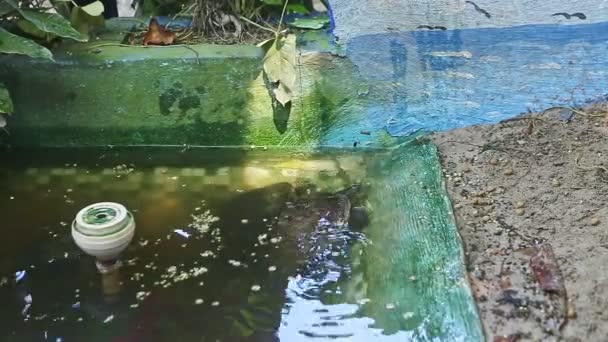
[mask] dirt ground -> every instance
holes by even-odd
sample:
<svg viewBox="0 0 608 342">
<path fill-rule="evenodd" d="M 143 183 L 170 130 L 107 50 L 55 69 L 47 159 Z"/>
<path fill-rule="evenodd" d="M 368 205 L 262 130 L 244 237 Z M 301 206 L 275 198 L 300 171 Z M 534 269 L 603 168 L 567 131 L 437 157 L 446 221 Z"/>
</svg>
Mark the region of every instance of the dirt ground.
<svg viewBox="0 0 608 342">
<path fill-rule="evenodd" d="M 465 247 L 470 281 L 489 341 L 608 341 L 608 217 L 608 104 L 598 104 L 583 109 L 553 108 L 542 113 L 528 114 L 493 125 L 468 127 L 430 136 L 438 146 L 448 190 Z"/>
</svg>

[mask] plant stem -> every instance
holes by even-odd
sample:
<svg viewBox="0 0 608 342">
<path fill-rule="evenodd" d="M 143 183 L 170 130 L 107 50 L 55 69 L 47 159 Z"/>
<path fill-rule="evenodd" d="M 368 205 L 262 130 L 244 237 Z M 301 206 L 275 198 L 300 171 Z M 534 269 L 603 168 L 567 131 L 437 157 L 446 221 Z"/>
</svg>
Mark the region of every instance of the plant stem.
<svg viewBox="0 0 608 342">
<path fill-rule="evenodd" d="M 289 0 L 285 0 L 285 3 L 283 8 L 282 11 L 278 27 L 277 28 L 277 32 L 276 30 L 275 35 L 277 39 L 279 38 L 279 34 L 281 30 L 281 27 L 283 23 L 284 16 Z"/>
</svg>

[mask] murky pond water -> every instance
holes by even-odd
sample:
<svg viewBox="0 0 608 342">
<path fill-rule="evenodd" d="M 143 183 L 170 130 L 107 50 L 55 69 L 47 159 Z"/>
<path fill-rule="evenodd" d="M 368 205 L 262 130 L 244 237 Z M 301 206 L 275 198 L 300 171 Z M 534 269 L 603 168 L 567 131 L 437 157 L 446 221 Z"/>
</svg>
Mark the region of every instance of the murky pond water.
<svg viewBox="0 0 608 342">
<path fill-rule="evenodd" d="M 73 149 L 69 150 L 21 151 L 3 152 L 0 173 L 0 213 L 3 236 L 0 242 L 0 341 L 42 340 L 63 341 L 285 341 L 357 336 L 372 321 L 357 314 L 359 306 L 366 303 L 348 298 L 343 289 L 344 284 L 360 278 L 357 262 L 369 242 L 360 229 L 367 224 L 364 207 L 366 203 L 365 154 L 313 154 L 215 149 L 201 151 L 166 149 Z M 93 258 L 83 254 L 72 241 L 70 227 L 76 213 L 86 205 L 103 201 L 123 203 L 133 214 L 137 224 L 135 239 L 124 253 L 119 271 L 102 276 L 97 272 Z"/>
</svg>

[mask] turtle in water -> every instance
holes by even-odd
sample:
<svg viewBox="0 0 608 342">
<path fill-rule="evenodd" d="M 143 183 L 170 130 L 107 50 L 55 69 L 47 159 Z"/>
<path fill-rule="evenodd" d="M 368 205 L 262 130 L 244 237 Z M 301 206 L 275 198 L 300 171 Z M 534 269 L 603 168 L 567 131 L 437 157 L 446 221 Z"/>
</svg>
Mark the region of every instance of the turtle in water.
<svg viewBox="0 0 608 342">
<path fill-rule="evenodd" d="M 252 284 L 261 290 L 250 292 L 247 298 L 240 298 L 242 305 L 231 305 L 240 308 L 239 312 L 227 313 L 235 325 L 244 332 L 241 336 L 251 332 L 251 340 L 259 340 L 260 336 L 266 336 L 261 340 L 270 340 L 281 322 L 281 311 L 286 301 L 286 292 L 289 278 L 303 279 L 309 285 L 315 284 L 305 291 L 307 295 L 319 298 L 323 286 L 337 281 L 350 273 L 349 253 L 352 245 L 358 241 L 365 241 L 365 237 L 359 230 L 368 223 L 366 211 L 361 205 L 365 199 L 365 186 L 357 184 L 336 192 L 319 191 L 314 185 L 307 184 L 296 187 L 274 186 L 267 189 L 255 190 L 255 196 L 261 199 L 267 198 L 288 199 L 280 204 L 281 210 L 274 206 L 272 211 L 280 211 L 268 225 L 269 231 L 260 235 L 267 235 L 268 248 L 260 250 L 263 246 L 256 247 L 256 256 L 261 256 L 260 251 L 268 256 L 263 262 L 264 267 L 257 268 L 250 262 L 247 276 L 241 273 L 237 281 L 225 285 L 225 289 L 232 288 L 232 293 L 240 292 L 236 287 L 249 288 Z M 269 280 L 260 280 L 259 274 L 267 272 L 268 265 L 276 265 Z M 281 195 L 277 196 L 277 189 Z"/>
<path fill-rule="evenodd" d="M 324 269 L 324 263 L 329 261 L 338 254 L 344 257 L 348 252 L 349 245 L 354 241 L 365 238 L 359 231 L 369 222 L 366 211 L 361 205 L 364 200 L 364 185 L 356 184 L 334 193 L 319 191 L 313 185 L 307 184 L 294 189 L 293 199 L 280 214 L 276 224 L 277 231 L 286 239 L 288 244 L 287 248 L 298 267 L 300 275 L 309 276 L 305 273 L 315 273 L 317 268 Z"/>
</svg>

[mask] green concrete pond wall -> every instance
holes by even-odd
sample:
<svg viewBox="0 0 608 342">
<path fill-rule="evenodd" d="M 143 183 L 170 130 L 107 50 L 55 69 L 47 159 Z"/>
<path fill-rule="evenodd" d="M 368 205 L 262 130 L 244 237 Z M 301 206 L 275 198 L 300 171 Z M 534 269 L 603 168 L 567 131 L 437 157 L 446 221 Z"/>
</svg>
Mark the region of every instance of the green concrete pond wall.
<svg viewBox="0 0 608 342">
<path fill-rule="evenodd" d="M 115 32 L 109 32 L 98 41 L 75 45 L 65 44 L 54 50 L 56 62 L 27 59 L 23 57 L 2 57 L 0 64 L 0 81 L 6 83 L 14 103 L 15 113 L 9 119 L 10 143 L 17 146 L 145 145 L 203 145 L 207 146 L 230 145 L 317 145 L 326 128 L 333 125 L 343 106 L 364 91 L 364 87 L 346 75 L 353 75 L 350 64 L 327 49 L 313 52 L 301 49 L 298 54 L 298 77 L 294 100 L 289 111 L 273 104 L 261 73 L 262 69 L 263 50 L 255 46 L 224 46 L 199 44 L 188 47 L 128 47 L 116 45 L 120 42 Z M 326 37 L 309 38 L 311 45 L 329 48 Z M 324 77 L 318 77 L 322 70 Z"/>
</svg>

